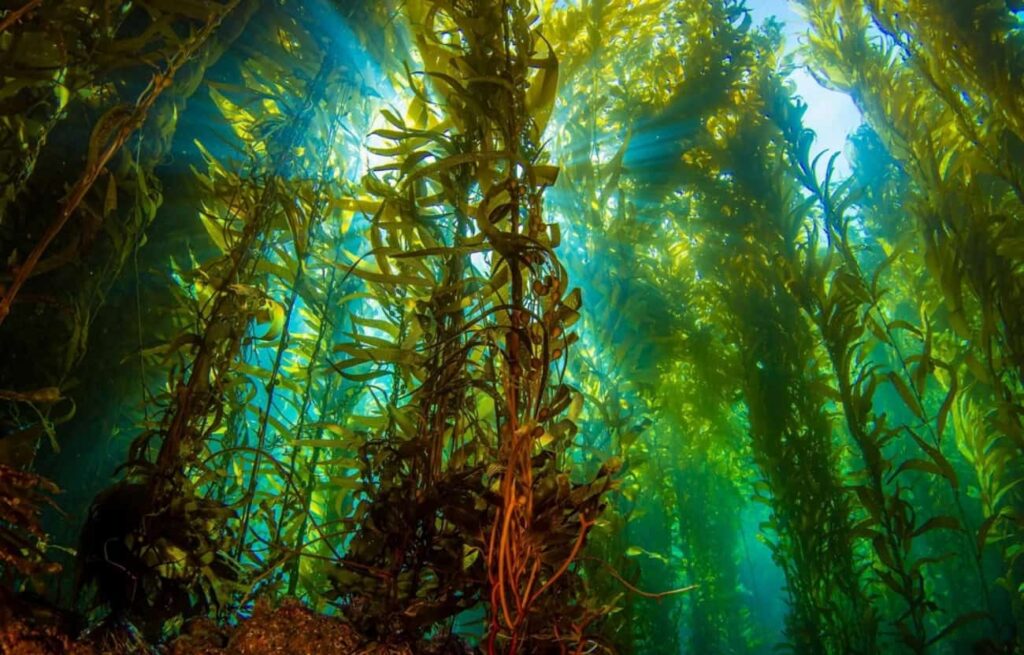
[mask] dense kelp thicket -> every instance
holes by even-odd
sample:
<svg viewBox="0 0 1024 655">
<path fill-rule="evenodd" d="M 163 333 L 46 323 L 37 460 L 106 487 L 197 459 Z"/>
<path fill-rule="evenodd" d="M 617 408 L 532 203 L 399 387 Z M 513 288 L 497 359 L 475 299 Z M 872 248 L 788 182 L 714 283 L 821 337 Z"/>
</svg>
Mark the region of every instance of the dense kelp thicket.
<svg viewBox="0 0 1024 655">
<path fill-rule="evenodd" d="M 1012 1 L 798 0 L 806 34 L 788 44 L 776 19 L 757 25 L 743 0 L 482 0 L 25 2 L 0 13 L 0 610 L 0 649 L 16 652 L 197 652 L 620 653 L 1024 653 L 1024 113 L 1024 7 Z M 820 152 L 795 82 L 798 66 L 854 100 L 864 119 L 842 153 Z"/>
</svg>

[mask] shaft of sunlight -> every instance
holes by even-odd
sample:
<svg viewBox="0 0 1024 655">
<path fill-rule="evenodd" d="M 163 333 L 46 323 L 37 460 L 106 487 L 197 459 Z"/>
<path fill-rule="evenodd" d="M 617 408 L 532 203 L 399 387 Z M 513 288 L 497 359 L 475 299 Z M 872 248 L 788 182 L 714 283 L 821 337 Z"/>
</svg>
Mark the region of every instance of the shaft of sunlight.
<svg viewBox="0 0 1024 655">
<path fill-rule="evenodd" d="M 846 149 L 848 137 L 864 122 L 861 113 L 848 95 L 823 87 L 802 65 L 790 76 L 796 87 L 797 94 L 809 105 L 804 120 L 805 125 L 816 133 L 814 152 L 825 150 L 830 153 L 839 152 L 840 156 L 836 160 L 836 174 L 843 178 L 849 174 L 851 169 Z M 808 27 L 807 22 L 797 13 L 789 0 L 749 0 L 747 6 L 757 24 L 773 16 L 784 25 L 786 53 L 793 53 L 800 47 Z M 819 168 L 827 158 L 823 157 Z M 801 61 L 798 55 L 797 62 Z"/>
</svg>

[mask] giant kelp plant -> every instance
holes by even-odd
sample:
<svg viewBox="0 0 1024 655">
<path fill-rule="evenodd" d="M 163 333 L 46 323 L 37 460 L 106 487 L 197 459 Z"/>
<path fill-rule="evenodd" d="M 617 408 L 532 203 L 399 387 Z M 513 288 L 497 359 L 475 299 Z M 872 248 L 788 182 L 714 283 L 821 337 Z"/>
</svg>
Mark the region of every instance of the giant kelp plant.
<svg viewBox="0 0 1024 655">
<path fill-rule="evenodd" d="M 0 25 L 0 653 L 617 653 L 1024 654 L 1024 4 L 1007 0 L 630 0 L 25 0 L 4 5 Z M 848 96 L 864 119 L 839 153 L 817 147 L 807 83 Z M 794 18 L 754 20 L 766 6 Z"/>
</svg>

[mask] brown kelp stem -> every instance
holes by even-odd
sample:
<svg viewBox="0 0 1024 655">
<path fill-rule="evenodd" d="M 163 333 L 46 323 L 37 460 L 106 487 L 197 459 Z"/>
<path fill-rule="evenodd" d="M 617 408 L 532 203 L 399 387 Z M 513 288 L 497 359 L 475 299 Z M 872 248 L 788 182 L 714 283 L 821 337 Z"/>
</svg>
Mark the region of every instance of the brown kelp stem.
<svg viewBox="0 0 1024 655">
<path fill-rule="evenodd" d="M 826 83 L 851 92 L 891 157 L 906 172 L 902 203 L 913 224 L 905 233 L 920 244 L 918 282 L 935 290 L 935 298 L 920 298 L 914 304 L 927 320 L 922 338 L 926 352 L 904 361 L 916 360 L 915 377 L 925 381 L 931 368 L 949 379 L 947 399 L 937 416 L 937 424 L 952 414 L 961 451 L 977 453 L 968 458 L 985 487 L 1011 489 L 1020 466 L 1004 459 L 1009 443 L 1024 451 L 1021 373 L 1022 349 L 1020 252 L 1004 245 L 1020 238 L 1024 205 L 1021 201 L 1016 106 L 1005 87 L 1019 72 L 1013 72 L 1017 34 L 997 28 L 1015 19 L 1003 3 L 965 3 L 932 7 L 917 2 L 825 3 L 806 1 L 815 35 L 812 52 L 824 67 Z M 1019 537 L 1021 521 L 989 506 L 970 546 L 977 561 L 993 534 Z M 958 422 L 955 408 L 970 400 L 969 395 L 992 404 L 981 429 Z M 936 50 L 969 23 L 981 30 L 951 53 Z M 939 364 L 929 351 L 942 332 L 947 349 L 957 356 Z M 1020 581 L 1020 559 L 1005 556 L 1006 579 Z M 989 50 L 978 71 L 966 71 L 962 64 L 978 53 L 981 46 Z M 906 385 L 909 405 L 916 411 L 921 405 L 918 384 Z M 1018 624 L 1023 605 L 1018 590 L 1014 603 Z M 883 36 L 876 40 L 868 35 L 872 22 Z M 935 449 L 942 430 L 936 429 L 930 448 Z"/>
<path fill-rule="evenodd" d="M 339 271 L 332 266 L 327 274 L 326 291 L 321 321 L 318 327 L 315 341 L 306 370 L 306 378 L 299 414 L 299 422 L 296 427 L 296 435 L 301 441 L 306 428 L 306 417 L 314 397 L 313 379 L 323 363 L 321 359 L 324 343 L 334 324 L 333 320 L 328 320 L 326 310 L 333 307 L 337 292 L 341 284 L 337 279 Z M 298 499 L 301 504 L 300 523 L 296 531 L 292 546 L 297 555 L 289 568 L 288 594 L 295 594 L 299 580 L 299 574 L 314 490 L 317 480 L 316 472 L 323 448 L 316 446 L 310 456 L 307 465 L 307 481 Z M 282 515 L 276 529 L 275 542 L 279 541 L 288 508 L 289 496 L 287 490 L 282 499 Z M 294 478 L 299 457 L 300 446 L 295 446 L 290 456 L 288 474 L 290 478 Z M 336 386 L 332 379 L 324 389 L 321 404 L 325 405 L 332 399 Z M 319 441 L 326 430 L 322 425 L 317 427 L 312 440 Z M 340 239 L 333 258 L 340 259 L 341 243 Z"/>
<path fill-rule="evenodd" d="M 275 399 L 282 364 L 290 343 L 290 325 L 300 297 L 300 290 L 306 283 L 306 268 L 313 249 L 317 244 L 315 238 L 319 233 L 324 212 L 323 191 L 322 187 L 325 171 L 321 170 L 316 184 L 319 197 L 306 220 L 294 220 L 291 225 L 296 253 L 296 266 L 287 301 L 280 319 L 282 327 L 269 377 L 265 383 L 266 400 L 260 412 L 256 441 L 256 456 L 249 472 L 249 478 L 244 498 L 236 557 L 241 557 L 249 531 L 249 523 L 255 496 L 257 482 L 260 476 L 261 453 L 265 450 L 267 434 L 270 423 L 269 415 L 274 411 Z M 332 56 L 326 54 L 317 74 L 310 84 L 304 112 L 307 121 L 311 111 L 325 94 L 327 81 L 338 63 Z M 334 138 L 334 129 L 328 131 L 328 144 Z M 325 153 L 324 162 L 329 161 L 329 153 Z"/>
<path fill-rule="evenodd" d="M 387 376 L 392 386 L 374 397 L 381 411 L 360 457 L 367 470 L 368 516 L 337 579 L 354 616 L 391 615 L 411 636 L 425 629 L 418 613 L 446 616 L 480 599 L 489 605 L 489 649 L 513 652 L 554 640 L 552 622 L 570 623 L 567 613 L 539 612 L 537 608 L 578 580 L 571 564 L 585 541 L 603 494 L 611 487 L 611 469 L 569 495 L 558 468 L 556 440 L 575 432 L 571 421 L 560 418 L 573 397 L 559 372 L 575 336 L 566 331 L 578 317 L 580 293 L 568 290 L 567 274 L 552 250 L 559 242 L 558 228 L 542 221 L 542 192 L 555 181 L 557 168 L 542 164 L 541 136 L 554 96 L 558 63 L 525 2 L 409 2 L 406 7 L 425 70 L 408 76 L 414 97 L 405 116 L 383 111 L 387 127 L 373 133 L 383 144 L 370 147 L 390 160 L 374 169 L 363 184 L 380 201 L 368 234 L 376 267 L 354 262 L 351 273 L 376 288 L 383 316 L 361 321 L 387 334 L 387 340 L 361 333 L 335 349 L 349 357 L 334 367 L 357 382 Z M 471 555 L 459 549 L 459 533 L 473 535 Z M 379 630 L 379 617 L 366 616 L 368 630 Z M 546 527 L 539 538 L 533 527 L 538 519 Z M 378 546 L 383 538 L 393 547 L 385 551 Z M 449 570 L 459 560 L 465 570 Z M 344 570 L 357 561 L 361 570 Z M 414 601 L 417 611 L 403 609 Z"/>
<path fill-rule="evenodd" d="M 213 13 L 205 25 L 178 51 L 167 62 L 164 69 L 154 75 L 146 89 L 132 107 L 118 106 L 103 116 L 92 135 L 97 149 L 91 152 L 85 170 L 70 191 L 61 206 L 57 216 L 50 224 L 22 263 L 18 267 L 14 277 L 0 298 L 0 326 L 10 312 L 13 303 L 20 289 L 29 278 L 50 244 L 59 234 L 109 162 L 134 132 L 142 126 L 150 110 L 164 91 L 171 86 L 174 77 L 206 40 L 212 36 L 225 17 L 239 4 L 240 0 L 231 0 L 218 12 Z"/>
<path fill-rule="evenodd" d="M 962 533 L 966 550 L 971 556 L 985 610 L 992 609 L 979 550 L 964 529 L 969 524 L 954 469 L 942 453 L 940 429 L 945 425 L 957 392 L 956 373 L 951 365 L 931 353 L 930 327 L 924 354 L 913 359 L 919 362 L 919 375 L 913 375 L 894 332 L 893 321 L 886 317 L 881 304 L 885 291 L 879 287 L 877 275 L 869 282 L 850 243 L 848 211 L 859 191 L 829 188 L 834 171 L 831 161 L 826 168 L 824 183 L 819 182 L 808 152 L 813 135 L 798 125 L 804 107 L 776 105 L 775 117 L 790 146 L 789 156 L 798 169 L 797 178 L 819 205 L 828 241 L 824 254 L 818 254 L 817 236 L 811 233 L 804 263 L 793 262 L 794 272 L 802 267 L 804 293 L 799 294 L 810 316 L 821 333 L 835 373 L 847 428 L 862 455 L 868 486 L 853 486 L 871 518 L 858 524 L 858 530 L 869 537 L 883 565 L 891 565 L 896 578 L 883 577 L 888 587 L 905 599 L 914 627 L 910 646 L 920 653 L 935 641 L 927 637 L 925 625 L 928 604 L 920 566 L 908 557 L 914 539 L 934 529 L 950 529 Z M 872 411 L 875 392 L 884 381 L 906 390 L 908 408 L 923 422 L 930 436 L 930 448 L 907 427 L 925 460 L 906 459 L 898 465 L 883 453 L 886 444 L 903 436 L 898 428 L 885 428 L 885 421 Z M 908 504 L 901 499 L 899 485 L 892 494 L 888 490 L 904 471 L 921 468 L 932 473 L 937 483 L 948 486 L 959 516 L 936 516 L 926 521 L 915 521 Z M 925 416 L 922 372 L 931 368 L 944 370 L 951 375 L 950 388 L 934 420 L 939 429 Z M 873 335 L 892 351 L 901 370 L 883 376 L 861 341 L 871 321 L 876 321 Z M 882 528 L 883 541 L 871 529 L 876 522 Z M 877 271 L 881 273 L 888 263 L 882 263 Z M 834 255 L 839 254 L 839 261 L 833 265 Z M 892 377 L 902 375 L 904 382 Z"/>
<path fill-rule="evenodd" d="M 0 33 L 4 32 L 17 22 L 27 14 L 37 8 L 42 2 L 42 0 L 30 0 L 19 8 L 11 10 L 5 15 L 0 23 Z"/>
</svg>

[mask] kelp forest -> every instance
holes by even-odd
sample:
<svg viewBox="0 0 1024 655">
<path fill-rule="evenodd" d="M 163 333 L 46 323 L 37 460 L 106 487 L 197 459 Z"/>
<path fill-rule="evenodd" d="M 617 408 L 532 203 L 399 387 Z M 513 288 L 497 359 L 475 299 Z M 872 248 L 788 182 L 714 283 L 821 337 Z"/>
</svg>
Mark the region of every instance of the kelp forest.
<svg viewBox="0 0 1024 655">
<path fill-rule="evenodd" d="M 2 0 L 0 25 L 0 654 L 761 655 L 1021 655 L 1024 637 L 1024 1 L 1004 0 Z"/>
</svg>

